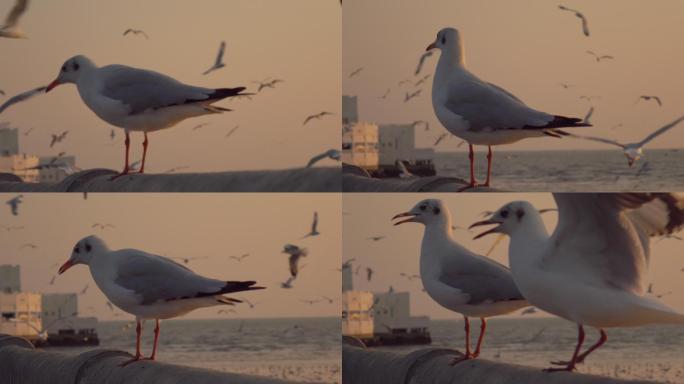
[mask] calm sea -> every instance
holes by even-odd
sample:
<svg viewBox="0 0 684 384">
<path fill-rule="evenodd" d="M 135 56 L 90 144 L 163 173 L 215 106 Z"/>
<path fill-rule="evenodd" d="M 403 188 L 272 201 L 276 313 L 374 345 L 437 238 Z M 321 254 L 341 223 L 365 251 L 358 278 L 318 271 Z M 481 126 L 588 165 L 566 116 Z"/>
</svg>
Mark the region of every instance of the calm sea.
<svg viewBox="0 0 684 384">
<path fill-rule="evenodd" d="M 573 192 L 602 191 L 632 191 L 667 192 L 684 190 L 684 151 L 676 149 L 646 150 L 645 156 L 630 168 L 622 152 L 618 150 L 566 151 L 498 151 L 494 148 L 492 178 L 494 187 L 501 190 L 527 192 L 532 191 Z M 469 161 L 466 152 L 439 152 L 434 156 L 438 175 L 458 177 L 465 179 L 469 179 Z M 478 180 L 485 181 L 487 160 L 484 152 L 476 152 L 476 169 Z"/>
<path fill-rule="evenodd" d="M 579 372 L 615 377 L 652 380 L 674 383 L 684 383 L 684 326 L 650 326 L 646 327 L 607 329 L 608 343 L 590 355 L 584 363 L 579 366 Z M 543 368 L 550 366 L 549 362 L 553 360 L 566 360 L 570 358 L 575 346 L 577 335 L 576 325 L 558 318 L 522 318 L 495 318 L 488 320 L 487 335 L 484 342 L 481 357 L 486 359 Z M 430 329 L 433 340 L 432 347 L 442 347 L 462 350 L 464 345 L 463 321 L 459 320 L 432 320 Z M 587 336 L 585 346 L 593 344 L 598 338 L 598 331 L 587 327 Z M 412 346 L 410 347 L 388 347 L 383 349 L 407 352 L 425 346 Z M 471 328 L 476 330 L 471 339 L 475 343 L 479 326 L 479 320 L 471 321 Z"/>
<path fill-rule="evenodd" d="M 336 318 L 288 318 L 284 319 L 229 319 L 195 320 L 170 320 L 162 322 L 157 360 L 167 363 L 303 381 L 322 382 L 339 382 L 341 363 L 340 332 L 340 320 Z M 116 349 L 135 353 L 135 326 L 121 321 L 101 321 L 99 325 L 100 348 Z M 147 321 L 144 326 L 143 355 L 149 355 L 152 346 L 154 322 Z M 66 353 L 81 353 L 91 348 L 49 348 Z"/>
</svg>

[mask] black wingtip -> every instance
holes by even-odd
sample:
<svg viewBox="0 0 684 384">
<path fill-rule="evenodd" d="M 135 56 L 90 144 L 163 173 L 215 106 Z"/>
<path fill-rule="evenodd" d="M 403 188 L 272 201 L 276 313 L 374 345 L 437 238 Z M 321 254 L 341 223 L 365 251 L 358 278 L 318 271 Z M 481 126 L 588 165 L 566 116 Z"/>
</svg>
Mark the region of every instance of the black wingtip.
<svg viewBox="0 0 684 384">
<path fill-rule="evenodd" d="M 237 87 L 235 88 L 223 88 L 215 89 L 214 92 L 209 95 L 210 100 L 211 99 L 221 99 L 234 96 L 240 95 L 242 91 L 246 90 L 246 88 L 244 87 Z"/>
</svg>

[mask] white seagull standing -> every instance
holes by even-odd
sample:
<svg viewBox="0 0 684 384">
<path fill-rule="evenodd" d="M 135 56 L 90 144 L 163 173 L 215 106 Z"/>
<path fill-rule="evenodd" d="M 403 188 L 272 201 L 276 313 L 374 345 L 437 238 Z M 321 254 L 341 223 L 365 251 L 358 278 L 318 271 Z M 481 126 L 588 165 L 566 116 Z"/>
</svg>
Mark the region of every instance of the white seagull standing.
<svg viewBox="0 0 684 384">
<path fill-rule="evenodd" d="M 143 319 L 155 319 L 154 339 L 153 350 L 148 360 L 155 360 L 159 333 L 159 320 L 177 317 L 199 308 L 225 304 L 233 305 L 242 301 L 222 295 L 236 292 L 265 289 L 254 285 L 256 281 L 225 281 L 203 277 L 167 258 L 134 249 L 110 250 L 103 240 L 95 236 L 88 236 L 76 244 L 70 257 L 59 269 L 59 275 L 78 263 L 89 266 L 93 280 L 111 303 L 122 310 L 135 316 L 137 321 L 136 334 L 136 355 L 123 365 L 143 359 L 140 349 L 140 341 Z"/>
<path fill-rule="evenodd" d="M 211 105 L 222 99 L 239 95 L 245 87 L 212 89 L 186 85 L 170 77 L 153 71 L 134 68 L 122 65 L 110 65 L 98 68 L 88 57 L 78 55 L 66 61 L 62 67 L 58 76 L 46 89 L 46 93 L 61 84 L 75 84 L 84 103 L 100 118 L 110 124 L 125 129 L 125 165 L 122 173 L 114 177 L 129 174 L 130 131 L 140 131 L 144 133 L 142 164 L 139 173 L 144 173 L 148 142 L 147 133 L 171 127 L 188 118 L 223 112 L 231 110 Z"/>
<path fill-rule="evenodd" d="M 221 41 L 220 45 L 219 50 L 216 57 L 215 62 L 212 66 L 203 73 L 203 75 L 207 75 L 209 73 L 219 69 L 225 67 L 225 64 L 223 62 L 223 58 L 225 50 L 226 45 L 225 41 Z"/>
<path fill-rule="evenodd" d="M 486 318 L 513 312 L 529 305 L 516 286 L 509 269 L 493 260 L 470 251 L 456 242 L 452 236 L 452 224 L 450 212 L 443 202 L 437 199 L 427 199 L 418 203 L 408 212 L 396 215 L 393 219 L 407 218 L 394 224 L 397 225 L 409 222 L 423 223 L 425 227 L 420 254 L 420 277 L 426 292 L 438 303 L 449 310 L 462 314 L 465 322 L 465 354 L 453 360 L 452 364 L 478 357 L 486 329 Z M 481 328 L 475 351 L 470 352 L 470 330 L 469 317 L 479 317 L 481 321 Z"/>
<path fill-rule="evenodd" d="M 461 138 L 469 143 L 470 172 L 471 178 L 469 188 L 477 185 L 474 173 L 474 158 L 473 145 L 487 145 L 489 150 L 487 158 L 488 162 L 487 178 L 484 185 L 489 186 L 491 173 L 492 145 L 509 144 L 526 138 L 548 136 L 560 138 L 568 133 L 557 128 L 590 126 L 579 119 L 549 114 L 531 108 L 519 99 L 504 89 L 480 79 L 466 69 L 464 50 L 459 31 L 453 28 L 444 28 L 437 35 L 436 40 L 427 47 L 428 51 L 436 48 L 442 50 L 433 80 L 432 97 L 433 108 L 438 119 L 450 133 Z"/>
<path fill-rule="evenodd" d="M 684 222 L 684 196 L 666 193 L 642 194 L 554 194 L 558 209 L 558 224 L 550 237 L 539 213 L 528 201 L 511 202 L 502 207 L 487 220 L 476 223 L 471 226 L 497 224 L 499 225 L 477 236 L 478 238 L 490 233 L 504 233 L 510 237 L 509 260 L 515 282 L 526 299 L 534 306 L 578 324 L 578 340 L 571 361 L 551 363 L 562 367 L 549 368 L 548 371 L 573 371 L 588 355 L 608 340 L 604 328 L 640 326 L 650 324 L 684 324 L 684 316 L 654 299 L 644 295 L 643 285 L 650 257 L 649 237 L 671 234 L 681 229 Z M 600 340 L 584 352 L 579 353 L 585 337 L 584 326 L 596 327 L 600 332 Z"/>
<path fill-rule="evenodd" d="M 0 26 L 0 37 L 13 38 L 26 38 L 26 36 L 20 28 L 19 25 L 19 20 L 25 12 L 28 7 L 29 0 L 16 0 L 14 7 L 10 11 L 6 18 L 4 25 Z"/>
<path fill-rule="evenodd" d="M 614 140 L 598 137 L 570 134 L 571 137 L 594 141 L 612 145 L 622 148 L 628 163 L 629 167 L 632 167 L 635 162 L 644 156 L 643 147 L 648 143 L 657 137 L 680 123 L 684 119 L 684 115 L 670 123 L 658 129 L 650 134 L 640 142 L 623 144 Z"/>
</svg>

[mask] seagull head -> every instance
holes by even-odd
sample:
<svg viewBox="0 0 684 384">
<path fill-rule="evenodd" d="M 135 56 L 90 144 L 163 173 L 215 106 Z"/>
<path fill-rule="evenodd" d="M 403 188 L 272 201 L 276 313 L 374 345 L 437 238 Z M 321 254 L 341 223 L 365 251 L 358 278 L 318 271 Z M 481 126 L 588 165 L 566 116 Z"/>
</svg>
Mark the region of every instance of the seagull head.
<svg viewBox="0 0 684 384">
<path fill-rule="evenodd" d="M 98 236 L 91 235 L 80 240 L 75 246 L 70 257 L 59 269 L 58 273 L 61 274 L 73 266 L 79 264 L 89 265 L 90 262 L 93 256 L 97 254 L 108 250 L 106 244 Z"/>
<path fill-rule="evenodd" d="M 631 168 L 637 160 L 638 161 L 642 156 L 643 158 L 643 151 L 641 147 L 631 146 L 626 146 L 624 150 L 624 154 L 627 159 L 628 163 L 628 164 Z"/>
<path fill-rule="evenodd" d="M 410 211 L 398 214 L 393 217 L 392 220 L 403 218 L 404 219 L 394 223 L 395 226 L 405 223 L 412 222 L 421 223 L 427 226 L 437 225 L 450 227 L 451 220 L 449 211 L 445 204 L 440 199 L 425 199 L 416 204 Z"/>
<path fill-rule="evenodd" d="M 478 239 L 489 234 L 496 233 L 501 233 L 511 235 L 521 228 L 526 227 L 528 223 L 541 223 L 541 217 L 535 207 L 527 201 L 515 201 L 505 205 L 491 215 L 488 219 L 474 223 L 468 228 L 471 229 L 479 226 L 496 225 L 496 226 L 475 236 L 474 239 Z"/>
<path fill-rule="evenodd" d="M 88 58 L 82 55 L 78 55 L 67 60 L 61 67 L 58 77 L 51 83 L 47 87 L 45 93 L 49 92 L 57 86 L 62 84 L 73 83 L 77 83 L 82 74 L 96 67 L 94 63 Z"/>
</svg>

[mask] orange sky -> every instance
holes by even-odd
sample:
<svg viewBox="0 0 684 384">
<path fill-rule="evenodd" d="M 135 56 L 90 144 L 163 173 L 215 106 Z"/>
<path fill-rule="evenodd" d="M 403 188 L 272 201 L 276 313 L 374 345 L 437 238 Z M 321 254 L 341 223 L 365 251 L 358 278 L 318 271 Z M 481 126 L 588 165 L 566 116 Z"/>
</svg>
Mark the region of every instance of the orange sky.
<svg viewBox="0 0 684 384">
<path fill-rule="evenodd" d="M 7 226 L 24 226 L 23 230 L 8 232 L 0 228 L 1 264 L 20 264 L 22 269 L 21 277 L 24 290 L 39 292 L 77 292 L 89 284 L 87 294 L 79 296 L 81 315 L 97 315 L 104 320 L 114 318 L 105 303 L 106 299 L 94 283 L 86 266 L 76 266 L 56 278 L 53 286 L 48 284 L 61 264 L 68 259 L 76 242 L 88 235 L 95 234 L 102 237 L 112 249 L 134 248 L 169 257 L 207 257 L 207 259 L 191 260 L 187 267 L 200 274 L 224 280 L 254 280 L 268 289 L 235 295 L 259 304 L 252 310 L 245 303 L 234 307 L 241 317 L 275 317 L 338 316 L 340 309 L 339 299 L 332 304 L 325 302 L 310 305 L 299 300 L 319 299 L 322 295 L 339 298 L 341 279 L 338 270 L 341 257 L 341 199 L 339 195 L 322 194 L 89 194 L 85 201 L 80 194 L 29 194 L 19 208 L 19 216 L 11 216 L 8 207 L 0 209 L 0 223 Z M 279 284 L 290 276 L 287 255 L 280 252 L 286 242 L 309 248 L 309 256 L 302 259 L 300 273 L 292 289 L 282 289 Z M 201 318 L 216 317 L 220 306 L 191 312 L 185 318 Z M 310 229 L 314 210 L 319 212 L 319 236 L 301 239 Z M 102 230 L 91 228 L 96 223 L 111 223 L 117 227 Z M 229 257 L 251 253 L 241 264 Z M 36 244 L 38 249 L 20 248 L 26 242 Z M 0 194 L 2 205 L 14 195 Z"/>
<path fill-rule="evenodd" d="M 52 82 L 65 60 L 77 54 L 87 54 L 97 65 L 122 64 L 158 71 L 193 85 L 212 87 L 245 86 L 254 91 L 255 81 L 271 77 L 286 80 L 275 89 L 265 91 L 251 100 L 223 101 L 217 105 L 232 108 L 234 112 L 191 119 L 171 128 L 150 135 L 149 172 L 162 172 L 173 167 L 188 166 L 187 171 L 206 171 L 289 168 L 305 165 L 311 156 L 339 146 L 341 10 L 337 1 L 301 0 L 209 0 L 200 2 L 175 0 L 152 0 L 88 1 L 65 0 L 61 1 L 32 1 L 20 24 L 30 38 L 25 40 L 1 39 L 0 52 L 3 62 L 0 86 L 8 96 Z M 29 136 L 20 136 L 21 151 L 39 155 L 53 155 L 63 151 L 76 156 L 79 167 L 107 167 L 119 170 L 123 165 L 123 130 L 116 128 L 117 139 L 110 143 L 109 135 L 112 127 L 97 118 L 82 102 L 74 85 L 67 85 L 6 110 L 0 118 L 25 131 L 34 128 Z M 201 74 L 213 64 L 221 39 L 226 41 L 225 68 L 205 76 Z M 132 142 L 132 161 L 141 158 L 142 135 L 133 133 Z M 302 126 L 305 117 L 323 111 L 333 112 L 337 115 Z M 50 134 L 70 130 L 67 140 L 50 150 Z M 127 28 L 143 29 L 151 38 L 121 35 Z M 0 17 L 4 18 L 14 0 L 1 0 Z M 241 126 L 229 139 L 224 135 L 236 125 Z M 210 124 L 195 132 L 191 128 L 201 123 Z M 329 166 L 336 164 L 328 160 L 320 164 Z"/>
<path fill-rule="evenodd" d="M 450 209 L 454 225 L 465 227 L 482 219 L 480 212 L 488 210 L 496 210 L 508 202 L 516 200 L 528 200 L 539 209 L 556 207 L 550 193 L 525 194 L 511 193 L 462 193 L 458 194 L 395 194 L 391 195 L 363 194 L 345 194 L 343 202 L 344 219 L 343 259 L 357 258 L 354 266 L 363 265 L 362 270 L 368 265 L 377 272 L 369 284 L 363 275 L 354 276 L 355 289 L 386 292 L 391 284 L 395 290 L 411 292 L 412 313 L 418 315 L 428 315 L 434 318 L 459 318 L 457 314 L 444 309 L 423 292 L 420 280 L 410 282 L 399 274 L 403 272 L 409 274 L 419 274 L 420 243 L 423 235 L 423 225 L 410 223 L 394 227 L 391 218 L 395 215 L 409 210 L 423 198 L 441 198 Z M 681 256 L 681 241 L 674 239 L 652 239 L 651 263 L 647 283 L 654 282 L 654 293 L 674 292 L 664 297 L 660 300 L 684 313 L 684 283 L 683 277 L 684 260 Z M 478 240 L 471 240 L 475 234 L 457 229 L 454 234 L 457 241 L 474 252 L 485 254 L 497 238 L 495 234 Z M 508 266 L 508 237 L 505 237 L 490 256 L 494 259 Z M 555 212 L 544 214 L 544 219 L 550 232 L 554 228 L 557 217 Z M 379 242 L 368 241 L 367 236 L 388 236 Z"/>
<path fill-rule="evenodd" d="M 404 93 L 416 89 L 411 86 L 397 87 L 401 79 L 418 80 L 413 74 L 420 56 L 442 27 L 459 28 L 465 43 L 467 66 L 477 76 L 507 89 L 534 108 L 556 114 L 583 117 L 589 109 L 589 103 L 579 99 L 580 95 L 603 97 L 592 102 L 595 107 L 592 123 L 596 126 L 582 132 L 632 142 L 639 141 L 649 133 L 684 114 L 684 78 L 681 67 L 684 57 L 681 38 L 684 33 L 684 2 L 677 0 L 647 2 L 636 0 L 575 0 L 556 2 L 545 0 L 457 0 L 431 0 L 419 1 L 397 0 L 347 0 L 343 11 L 343 93 L 359 95 L 361 120 L 383 123 L 409 123 L 415 120 L 428 120 L 433 128 L 428 132 L 418 134 L 418 145 L 429 147 L 444 130 L 434 115 L 431 102 L 432 79 L 424 86 L 422 95 L 407 103 L 403 103 Z M 503 146 L 500 150 L 553 150 L 574 148 L 607 149 L 605 144 L 544 138 Z M 651 143 L 652 148 L 679 148 L 684 146 L 684 125 Z M 580 20 L 572 14 L 558 9 L 559 3 L 582 11 L 588 19 L 591 37 L 582 35 Z M 663 102 L 662 109 L 652 102 L 634 105 L 638 95 L 660 95 Z M 613 55 L 615 60 L 597 63 L 585 50 Z M 428 59 L 421 75 L 434 72 L 438 57 L 438 52 Z M 439 150 L 455 150 L 460 140 L 450 140 L 439 146 Z M 361 74 L 350 79 L 348 75 L 357 67 L 365 67 Z M 388 88 L 392 89 L 387 101 L 379 99 Z M 567 91 L 560 86 L 561 82 L 572 85 Z M 622 128 L 610 129 L 621 122 Z"/>
</svg>

